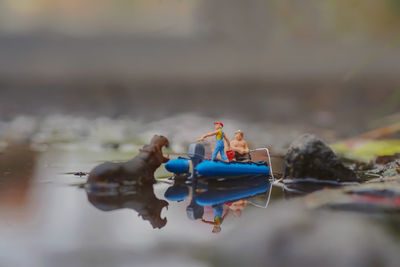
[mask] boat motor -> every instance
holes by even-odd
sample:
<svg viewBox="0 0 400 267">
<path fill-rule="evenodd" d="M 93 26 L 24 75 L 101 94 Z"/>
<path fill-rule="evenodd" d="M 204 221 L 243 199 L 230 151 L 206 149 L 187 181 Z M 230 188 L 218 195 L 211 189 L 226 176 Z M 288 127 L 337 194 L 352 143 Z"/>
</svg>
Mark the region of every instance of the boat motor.
<svg viewBox="0 0 400 267">
<path fill-rule="evenodd" d="M 190 158 L 192 163 L 191 174 L 189 178 L 190 179 L 192 179 L 196 177 L 197 175 L 196 171 L 196 167 L 199 163 L 203 161 L 205 153 L 205 149 L 203 145 L 198 143 L 193 143 L 189 145 L 187 156 L 188 155 Z"/>
</svg>

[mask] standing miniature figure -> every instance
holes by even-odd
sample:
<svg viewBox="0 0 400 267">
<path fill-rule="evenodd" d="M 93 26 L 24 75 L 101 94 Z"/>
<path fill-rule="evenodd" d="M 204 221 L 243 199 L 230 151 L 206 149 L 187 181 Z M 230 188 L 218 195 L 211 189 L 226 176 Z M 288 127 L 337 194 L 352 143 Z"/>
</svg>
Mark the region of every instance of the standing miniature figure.
<svg viewBox="0 0 400 267">
<path fill-rule="evenodd" d="M 214 212 L 214 225 L 212 231 L 212 233 L 217 233 L 221 232 L 221 225 L 224 218 L 223 216 L 223 212 L 224 208 L 223 209 L 223 204 L 221 204 L 213 206 Z"/>
<path fill-rule="evenodd" d="M 228 150 L 230 150 L 230 142 L 223 131 L 222 132 L 223 125 L 221 122 L 217 121 L 218 122 L 214 122 L 214 124 L 216 131 L 211 132 L 204 135 L 196 141 L 201 141 L 208 137 L 216 135 L 216 143 L 212 156 L 211 160 L 215 160 L 219 152 L 221 157 L 224 161 L 228 162 L 228 159 L 225 153 L 224 148 L 224 138 L 226 142 Z"/>
<path fill-rule="evenodd" d="M 244 134 L 241 130 L 237 130 L 236 132 L 235 130 L 235 139 L 231 141 L 230 145 L 232 150 L 235 152 L 235 157 L 236 161 L 242 162 L 251 161 L 250 152 L 247 142 L 243 139 Z"/>
<path fill-rule="evenodd" d="M 217 233 L 221 232 L 221 225 L 224 220 L 227 216 L 229 212 L 229 208 L 228 210 L 227 208 L 224 214 L 224 204 L 216 204 L 218 205 L 213 205 L 212 207 L 214 211 L 214 221 L 208 221 L 202 218 L 201 219 L 202 222 L 205 223 L 213 225 L 212 233 Z"/>
</svg>

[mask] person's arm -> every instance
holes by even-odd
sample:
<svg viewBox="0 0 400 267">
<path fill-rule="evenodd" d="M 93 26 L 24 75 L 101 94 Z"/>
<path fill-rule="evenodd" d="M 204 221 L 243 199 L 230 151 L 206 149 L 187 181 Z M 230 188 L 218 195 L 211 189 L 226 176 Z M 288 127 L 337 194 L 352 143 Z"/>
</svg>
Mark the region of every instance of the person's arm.
<svg viewBox="0 0 400 267">
<path fill-rule="evenodd" d="M 249 149 L 248 145 L 246 141 L 244 141 L 243 146 L 237 145 L 235 145 L 237 144 L 233 141 L 232 140 L 231 147 L 232 150 L 241 154 L 244 154 L 249 153 Z"/>
<path fill-rule="evenodd" d="M 208 221 L 202 218 L 200 220 L 204 223 L 214 225 L 215 225 L 217 224 L 213 221 Z"/>
<path fill-rule="evenodd" d="M 249 146 L 248 148 L 248 144 L 245 140 L 244 142 L 244 153 L 249 153 L 250 151 Z"/>
<path fill-rule="evenodd" d="M 197 141 L 201 141 L 208 137 L 216 135 L 218 132 L 219 131 L 213 131 L 215 132 L 211 132 L 204 135 L 202 137 L 197 139 Z"/>
<path fill-rule="evenodd" d="M 239 152 L 240 154 L 240 148 L 238 148 L 238 147 L 235 140 L 232 140 L 230 143 L 230 149 L 235 152 Z"/>
<path fill-rule="evenodd" d="M 227 143 L 227 149 L 230 150 L 231 149 L 230 145 L 230 141 L 229 140 L 226 136 L 226 134 L 223 135 L 225 136 L 223 136 L 225 140 Z"/>
</svg>

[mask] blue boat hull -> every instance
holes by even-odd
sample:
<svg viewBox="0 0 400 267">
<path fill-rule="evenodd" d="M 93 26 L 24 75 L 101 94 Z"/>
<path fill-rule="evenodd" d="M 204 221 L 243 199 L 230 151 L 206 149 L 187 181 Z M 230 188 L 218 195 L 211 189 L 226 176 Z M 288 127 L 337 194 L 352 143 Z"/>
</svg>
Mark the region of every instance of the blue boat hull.
<svg viewBox="0 0 400 267">
<path fill-rule="evenodd" d="M 196 170 L 200 175 L 205 176 L 232 176 L 253 175 L 257 175 L 261 174 L 268 175 L 269 173 L 269 167 L 263 164 L 249 163 L 237 163 L 235 162 L 229 163 L 218 161 L 211 161 L 207 160 L 202 162 L 197 165 Z"/>
<path fill-rule="evenodd" d="M 205 192 L 197 195 L 195 200 L 198 205 L 203 206 L 208 206 L 217 205 L 228 202 L 234 201 L 251 197 L 260 194 L 265 193 L 269 189 L 270 183 L 268 179 L 264 176 L 257 176 L 253 177 L 244 178 L 242 187 L 235 187 L 222 189 L 216 188 L 210 188 Z"/>
<path fill-rule="evenodd" d="M 255 175 L 261 175 L 259 174 L 268 175 L 269 173 L 269 168 L 266 164 L 248 163 L 244 163 L 232 162 L 228 163 L 219 161 L 215 161 L 205 160 L 197 165 L 196 170 L 199 175 L 207 177 L 212 176 L 232 176 Z M 165 164 L 165 168 L 170 172 L 178 174 L 189 173 L 191 172 L 191 163 L 189 159 L 174 159 L 169 161 Z"/>
<path fill-rule="evenodd" d="M 201 206 L 211 206 L 243 199 L 267 192 L 271 185 L 268 179 L 263 175 L 259 175 L 257 176 L 243 176 L 238 178 L 237 182 L 220 182 L 208 184 L 197 184 L 197 189 L 202 189 L 201 193 L 196 191 L 193 195 L 193 197 L 196 203 Z M 173 185 L 166 190 L 164 197 L 169 201 L 183 201 L 189 197 L 189 187 L 186 185 Z"/>
<path fill-rule="evenodd" d="M 165 167 L 167 171 L 177 174 L 182 174 L 191 172 L 190 171 L 190 160 L 188 159 L 171 159 L 173 160 L 169 160 L 166 164 L 165 162 Z"/>
</svg>

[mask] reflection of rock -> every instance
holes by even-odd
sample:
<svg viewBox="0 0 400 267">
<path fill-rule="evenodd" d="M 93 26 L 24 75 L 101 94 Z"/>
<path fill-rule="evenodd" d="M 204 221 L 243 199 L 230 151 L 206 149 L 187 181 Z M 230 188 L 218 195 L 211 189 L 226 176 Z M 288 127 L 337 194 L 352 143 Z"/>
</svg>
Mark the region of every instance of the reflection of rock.
<svg viewBox="0 0 400 267">
<path fill-rule="evenodd" d="M 97 208 L 103 211 L 109 211 L 126 208 L 132 209 L 138 212 L 139 216 L 148 221 L 152 224 L 153 228 L 161 228 L 165 226 L 167 222 L 166 218 L 162 219 L 160 215 L 163 208 L 168 206 L 168 202 L 157 199 L 154 193 L 152 184 L 148 184 L 128 186 L 122 186 L 115 184 L 110 184 L 106 185 L 103 183 L 99 184 L 93 183 L 87 183 L 85 186 L 89 202 Z"/>
<path fill-rule="evenodd" d="M 320 190 L 327 188 L 334 188 L 351 184 L 355 184 L 356 183 L 343 182 L 339 182 L 328 180 L 320 180 L 313 178 L 298 178 L 296 179 L 286 179 L 282 180 L 283 186 L 283 191 L 286 198 L 294 197 L 305 194 Z"/>
<path fill-rule="evenodd" d="M 367 213 L 383 214 L 388 213 L 400 213 L 400 176 L 393 177 L 373 180 L 367 183 L 356 186 L 347 186 L 342 189 L 336 190 L 325 190 L 308 195 L 305 199 L 305 201 L 309 207 L 316 208 L 328 208 L 338 210 L 348 210 Z"/>
<path fill-rule="evenodd" d="M 316 136 L 311 134 L 305 134 L 294 141 L 289 148 L 285 158 L 284 169 L 283 174 L 285 178 L 290 178 L 294 179 L 299 178 L 316 178 L 322 180 L 330 180 L 346 182 L 356 181 L 360 180 L 353 171 L 347 168 L 341 163 L 339 159 L 327 144 Z"/>
<path fill-rule="evenodd" d="M 145 183 L 150 183 L 154 182 L 154 171 L 163 163 L 167 162 L 169 158 L 165 158 L 162 153 L 162 148 L 169 145 L 168 140 L 163 136 L 154 135 L 151 141 L 150 145 L 146 145 L 142 148 L 137 156 L 126 162 L 120 163 L 106 162 L 95 167 L 89 174 L 88 182 L 113 182 L 123 184 L 129 181 L 134 181 L 140 184 Z"/>
</svg>

